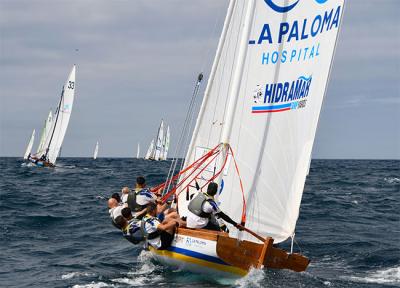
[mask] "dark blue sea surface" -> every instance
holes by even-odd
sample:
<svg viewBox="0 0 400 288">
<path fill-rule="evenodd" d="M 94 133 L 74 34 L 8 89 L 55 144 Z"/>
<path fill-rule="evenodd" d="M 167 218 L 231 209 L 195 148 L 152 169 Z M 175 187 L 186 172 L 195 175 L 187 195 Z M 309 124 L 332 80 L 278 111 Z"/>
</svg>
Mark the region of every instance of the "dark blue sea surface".
<svg viewBox="0 0 400 288">
<path fill-rule="evenodd" d="M 119 192 L 122 186 L 133 186 L 136 176 L 145 175 L 150 185 L 158 184 L 163 181 L 168 170 L 170 162 L 150 162 L 139 159 L 116 159 L 60 158 L 55 169 L 30 167 L 21 164 L 23 160 L 16 158 L 0 158 L 0 212 L 1 222 L 0 287 L 206 287 L 400 287 L 400 161 L 338 160 L 313 160 L 306 184 L 296 231 L 296 251 L 300 250 L 312 260 L 307 272 L 297 273 L 286 271 L 252 271 L 249 276 L 235 282 L 169 269 L 151 261 L 149 255 L 123 239 L 120 232 L 111 226 L 105 200 L 100 196 L 108 196 L 113 192 Z"/>
</svg>

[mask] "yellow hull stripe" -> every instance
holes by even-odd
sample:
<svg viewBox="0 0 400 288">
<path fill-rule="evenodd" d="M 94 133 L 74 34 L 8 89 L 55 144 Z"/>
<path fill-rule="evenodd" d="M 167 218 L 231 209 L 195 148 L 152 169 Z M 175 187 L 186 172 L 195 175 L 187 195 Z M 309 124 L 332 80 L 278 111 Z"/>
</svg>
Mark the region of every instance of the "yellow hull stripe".
<svg viewBox="0 0 400 288">
<path fill-rule="evenodd" d="M 236 274 L 242 276 L 248 275 L 248 271 L 241 269 L 240 268 L 228 265 L 224 265 L 207 261 L 200 259 L 192 257 L 178 253 L 166 250 L 158 250 L 150 246 L 149 249 L 151 252 L 156 254 L 160 256 L 166 257 L 194 264 L 221 271 Z"/>
</svg>

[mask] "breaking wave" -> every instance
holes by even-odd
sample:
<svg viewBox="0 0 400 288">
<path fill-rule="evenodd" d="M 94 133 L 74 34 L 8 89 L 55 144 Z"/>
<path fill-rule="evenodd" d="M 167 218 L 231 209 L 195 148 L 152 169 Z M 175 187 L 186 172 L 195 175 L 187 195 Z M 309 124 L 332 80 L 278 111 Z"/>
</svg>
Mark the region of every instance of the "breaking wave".
<svg viewBox="0 0 400 288">
<path fill-rule="evenodd" d="M 97 276 L 93 273 L 83 272 L 69 272 L 71 273 L 63 274 L 61 277 L 62 280 L 66 280 L 78 277 L 92 277 Z"/>
<path fill-rule="evenodd" d="M 109 284 L 102 282 L 94 283 L 96 282 L 92 282 L 88 284 L 79 285 L 75 285 L 71 287 L 74 288 L 98 288 L 111 287 L 115 287 L 115 285 Z"/>
<path fill-rule="evenodd" d="M 388 284 L 400 284 L 400 266 L 398 267 L 397 267 L 386 269 L 379 270 L 372 273 L 371 274 L 364 277 L 355 276 L 347 277 L 350 280 L 357 282 L 367 283 Z"/>
<path fill-rule="evenodd" d="M 264 287 L 263 281 L 265 277 L 265 273 L 263 270 L 259 269 L 252 268 L 248 274 L 244 277 L 239 279 L 235 282 L 235 286 L 239 288 L 260 288 Z"/>
<path fill-rule="evenodd" d="M 400 183 L 400 178 L 394 177 L 388 177 L 384 178 L 384 181 L 389 184 L 393 184 Z"/>
</svg>

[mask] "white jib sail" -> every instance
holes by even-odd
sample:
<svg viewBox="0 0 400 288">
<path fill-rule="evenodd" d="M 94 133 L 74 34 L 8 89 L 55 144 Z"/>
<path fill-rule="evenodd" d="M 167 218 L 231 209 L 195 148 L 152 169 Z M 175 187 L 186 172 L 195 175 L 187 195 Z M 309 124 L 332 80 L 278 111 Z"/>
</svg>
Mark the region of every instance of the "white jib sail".
<svg viewBox="0 0 400 288">
<path fill-rule="evenodd" d="M 138 143 L 137 146 L 137 151 L 136 158 L 139 158 L 140 152 L 140 143 Z"/>
<path fill-rule="evenodd" d="M 97 140 L 96 145 L 94 151 L 93 159 L 95 159 L 93 160 L 97 159 L 99 148 L 99 143 Z"/>
<path fill-rule="evenodd" d="M 300 204 L 322 103 L 327 84 L 343 10 L 344 0 L 319 1 L 315 0 L 303 1 L 277 1 L 251 0 L 255 2 L 254 15 L 249 23 L 244 23 L 245 15 L 249 14 L 247 1 L 237 1 L 227 28 L 227 33 L 222 45 L 220 58 L 215 64 L 215 76 L 209 80 L 202 106 L 185 162 L 190 163 L 226 139 L 233 149 L 243 182 L 247 204 L 247 227 L 262 235 L 274 237 L 276 244 L 293 235 L 298 217 Z M 237 221 L 241 220 L 242 204 L 240 186 L 234 165 L 231 160 L 223 174 L 223 188 L 219 197 L 221 209 Z M 252 25 L 248 39 L 238 94 L 231 95 L 233 88 L 239 83 L 233 83 L 240 58 L 239 52 L 241 39 L 246 25 Z M 183 217 L 187 213 L 185 192 L 179 196 L 180 213 Z M 228 102 L 234 96 L 235 102 L 231 107 L 234 116 L 231 121 L 226 120 Z M 201 177 L 210 178 L 214 170 L 207 168 Z M 237 236 L 237 229 L 231 229 L 231 236 Z M 250 240 L 254 240 L 251 236 L 242 235 Z M 231 126 L 228 134 L 227 124 Z M 192 188 L 191 194 L 197 192 Z M 227 138 L 223 139 L 223 132 Z"/>
<path fill-rule="evenodd" d="M 74 65 L 69 75 L 67 80 L 64 85 L 61 100 L 57 109 L 53 117 L 53 122 L 48 136 L 46 140 L 45 150 L 48 149 L 47 156 L 50 163 L 55 164 L 58 155 L 68 126 L 73 105 L 75 88 L 75 74 L 76 66 Z M 44 150 L 43 154 L 47 153 Z"/>
<path fill-rule="evenodd" d="M 28 159 L 28 157 L 31 152 L 33 146 L 35 135 L 35 128 L 32 133 L 29 141 L 23 158 L 24 160 Z"/>
<path fill-rule="evenodd" d="M 154 140 L 153 138 L 146 153 L 145 158 L 146 159 L 150 159 L 153 153 L 154 149 Z"/>
<path fill-rule="evenodd" d="M 154 160 L 159 161 L 163 154 L 163 150 L 164 128 L 164 123 L 162 119 L 160 126 L 158 130 L 158 133 L 155 145 L 154 156 Z"/>
<path fill-rule="evenodd" d="M 170 129 L 168 125 L 164 138 L 163 143 L 162 158 L 160 159 L 165 160 L 167 160 L 168 150 L 169 152 L 170 138 Z"/>
<path fill-rule="evenodd" d="M 53 114 L 52 116 L 52 111 L 50 110 L 47 118 L 45 121 L 44 125 L 41 132 L 40 141 L 36 154 L 40 154 L 40 153 L 44 152 L 45 148 L 45 144 L 47 136 L 48 135 L 51 128 L 52 120 Z"/>
</svg>

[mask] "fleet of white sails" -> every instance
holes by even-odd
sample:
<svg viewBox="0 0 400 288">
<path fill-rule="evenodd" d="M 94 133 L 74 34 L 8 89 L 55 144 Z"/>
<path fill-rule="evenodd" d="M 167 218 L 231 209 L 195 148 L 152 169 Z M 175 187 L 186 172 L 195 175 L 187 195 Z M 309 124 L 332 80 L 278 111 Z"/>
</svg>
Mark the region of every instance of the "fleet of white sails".
<svg viewBox="0 0 400 288">
<path fill-rule="evenodd" d="M 41 134 L 40 142 L 38 146 L 37 152 L 33 155 L 31 155 L 31 150 L 33 145 L 34 137 L 31 137 L 26 152 L 28 153 L 24 159 L 28 159 L 28 156 L 32 156 L 32 159 L 41 159 L 45 162 L 51 165 L 55 165 L 58 156 L 62 145 L 69 122 L 74 100 L 75 88 L 75 74 L 76 66 L 74 65 L 62 89 L 61 97 L 60 99 L 54 115 L 50 111 L 43 128 Z"/>
<path fill-rule="evenodd" d="M 160 161 L 161 160 L 167 160 L 167 158 L 170 142 L 170 129 L 168 125 L 167 128 L 165 132 L 163 131 L 165 130 L 164 125 L 164 121 L 162 120 L 158 130 L 156 138 L 152 140 L 145 156 L 145 159 L 150 160 Z"/>
</svg>

